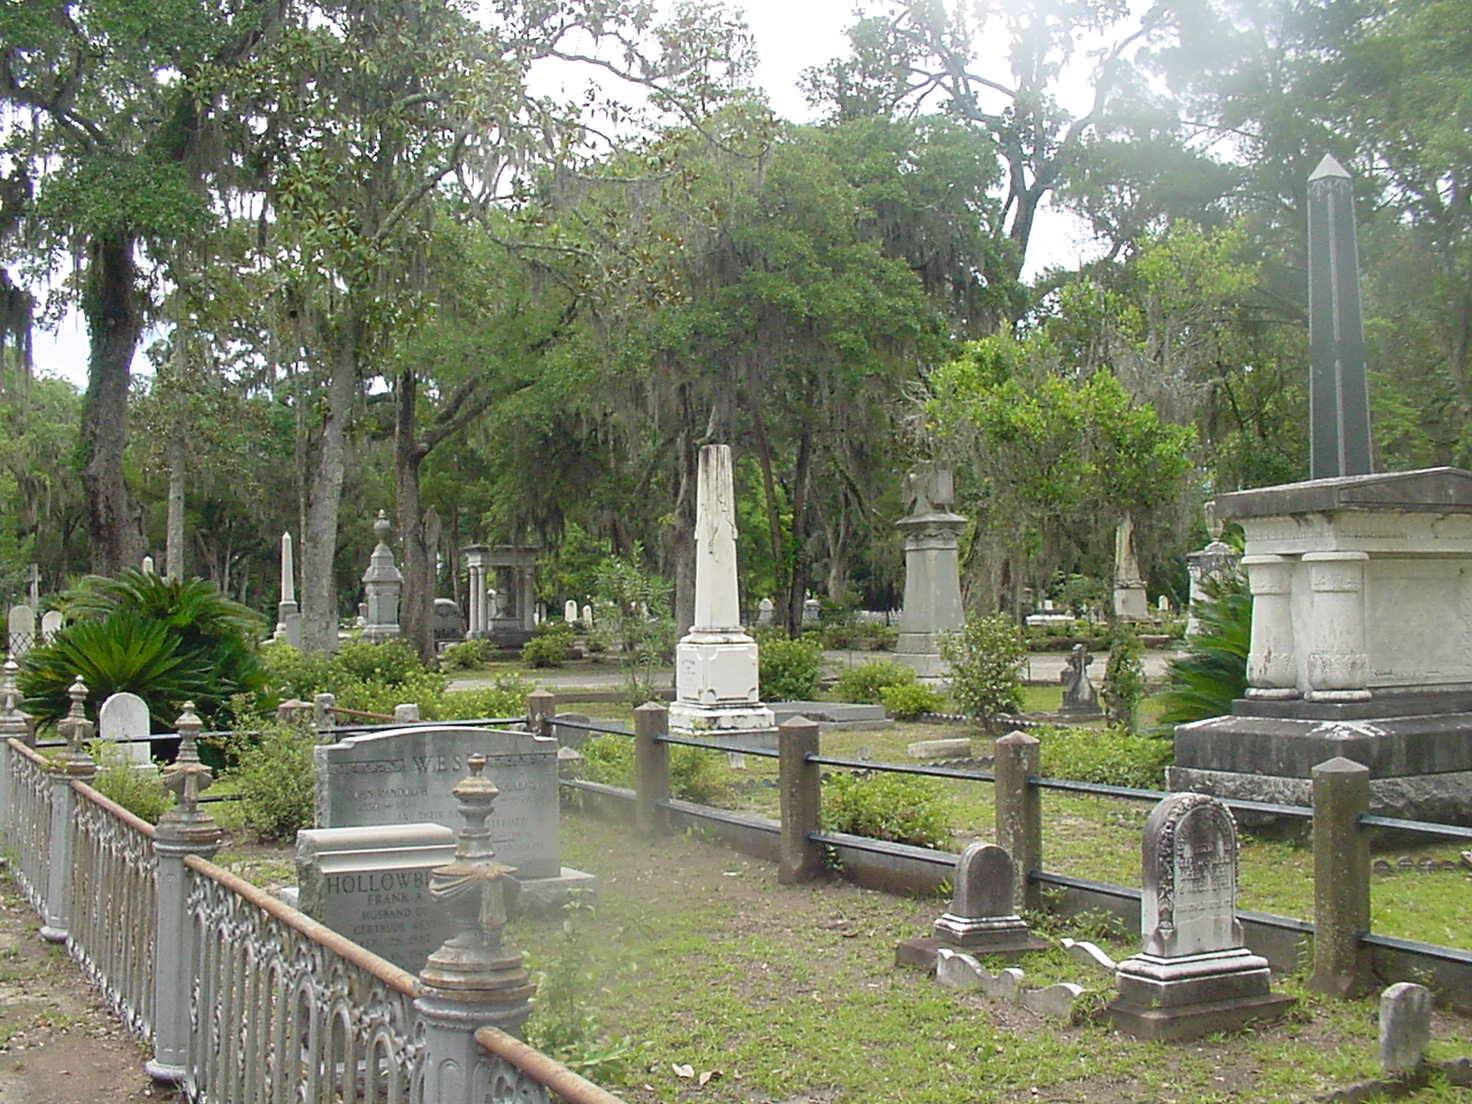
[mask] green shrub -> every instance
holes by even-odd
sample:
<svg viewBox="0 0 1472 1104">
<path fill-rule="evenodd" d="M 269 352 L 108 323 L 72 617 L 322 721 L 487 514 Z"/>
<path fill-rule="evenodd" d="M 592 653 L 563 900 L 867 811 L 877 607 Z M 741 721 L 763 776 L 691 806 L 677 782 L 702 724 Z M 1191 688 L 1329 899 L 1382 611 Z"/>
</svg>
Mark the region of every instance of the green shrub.
<svg viewBox="0 0 1472 1104">
<path fill-rule="evenodd" d="M 261 726 L 258 737 L 238 737 L 230 748 L 236 764 L 227 774 L 241 795 L 243 823 L 255 834 L 265 840 L 290 841 L 299 829 L 310 827 L 314 817 L 314 771 L 313 760 L 314 732 L 297 726 L 269 723 Z"/>
<path fill-rule="evenodd" d="M 1118 625 L 1115 630 L 1100 696 L 1107 716 L 1130 732 L 1135 732 L 1139 702 L 1144 698 L 1143 651 L 1141 642 L 1132 625 Z"/>
<path fill-rule="evenodd" d="M 446 692 L 446 678 L 441 674 L 422 669 L 402 682 L 350 679 L 339 679 L 332 685 L 322 688 L 334 693 L 337 706 L 348 709 L 391 715 L 396 704 L 413 703 L 419 706 L 422 718 L 433 719 Z"/>
<path fill-rule="evenodd" d="M 727 783 L 720 766 L 719 753 L 672 744 L 669 748 L 670 786 L 672 796 L 697 803 L 709 804 L 727 791 Z M 595 736 L 584 743 L 580 750 L 584 757 L 583 777 L 593 782 L 632 789 L 635 779 L 633 743 L 631 737 L 605 734 Z"/>
<path fill-rule="evenodd" d="M 392 639 L 377 643 L 354 641 L 343 643 L 331 660 L 332 673 L 336 678 L 365 682 L 379 682 L 391 684 L 403 684 L 424 674 L 427 670 L 414 649 L 404 640 Z"/>
<path fill-rule="evenodd" d="M 926 714 L 939 712 L 944 704 L 944 697 L 932 687 L 916 682 L 888 685 L 881 689 L 881 700 L 887 712 L 896 719 L 911 720 Z"/>
<path fill-rule="evenodd" d="M 486 664 L 492 657 L 494 650 L 492 642 L 486 639 L 470 639 L 447 645 L 438 655 L 438 664 L 441 671 L 450 671 L 476 669 Z"/>
<path fill-rule="evenodd" d="M 170 724 L 185 700 L 194 700 L 197 713 L 209 720 L 221 712 L 232 695 L 258 696 L 266 681 L 253 643 L 264 629 L 264 622 L 250 610 L 222 596 L 212 584 L 199 578 L 180 582 L 128 568 L 115 579 L 89 575 L 63 595 L 59 604 L 70 622 L 51 642 L 33 649 L 23 661 L 20 682 L 26 709 L 44 723 L 63 717 L 69 705 L 66 689 L 79 674 L 97 702 L 118 691 L 131 691 L 147 701 L 156 727 Z"/>
<path fill-rule="evenodd" d="M 898 629 L 888 625 L 868 622 L 852 621 L 838 624 L 823 624 L 820 633 L 824 648 L 836 650 L 858 650 L 875 651 L 892 649 L 897 641 Z"/>
<path fill-rule="evenodd" d="M 334 678 L 333 657 L 330 653 L 303 651 L 279 640 L 263 644 L 260 653 L 269 692 L 276 698 L 310 700 L 315 693 L 329 690 Z"/>
<path fill-rule="evenodd" d="M 501 675 L 496 678 L 493 686 L 461 691 L 446 691 L 430 704 L 430 713 L 421 713 L 425 720 L 458 720 L 476 718 L 520 717 L 526 714 L 526 697 L 533 687 L 518 675 Z"/>
<path fill-rule="evenodd" d="M 571 657 L 574 636 L 570 630 L 561 627 L 560 631 L 534 634 L 523 647 L 520 654 L 522 661 L 536 668 L 559 666 Z"/>
<path fill-rule="evenodd" d="M 949 843 L 949 804 L 936 785 L 925 779 L 889 774 L 867 776 L 845 773 L 827 776 L 822 782 L 821 821 L 824 831 L 838 832 L 931 848 L 942 848 Z"/>
<path fill-rule="evenodd" d="M 895 661 L 877 660 L 853 666 L 841 672 L 833 688 L 834 701 L 865 703 L 878 703 L 882 700 L 882 692 L 887 687 L 915 684 L 917 680 L 916 671 Z"/>
<path fill-rule="evenodd" d="M 1247 687 L 1246 666 L 1250 646 L 1252 598 L 1242 577 L 1234 575 L 1224 579 L 1208 578 L 1204 587 L 1206 598 L 1195 605 L 1199 634 L 1187 640 L 1185 655 L 1171 661 L 1168 671 L 1169 684 L 1162 696 L 1163 704 L 1160 735 L 1171 736 L 1175 725 L 1227 714 L 1233 700 L 1243 696 Z"/>
<path fill-rule="evenodd" d="M 816 697 L 822 661 L 821 643 L 815 638 L 805 637 L 794 639 L 771 637 L 759 645 L 759 682 L 761 699 L 767 701 L 808 700 Z"/>
<path fill-rule="evenodd" d="M 1040 765 L 1043 776 L 1097 783 L 1159 790 L 1163 784 L 1163 770 L 1173 762 L 1173 747 L 1169 742 L 1131 734 L 1118 727 L 1099 728 L 1072 726 L 1032 729 L 1040 742 Z"/>
<path fill-rule="evenodd" d="M 139 769 L 127 756 L 123 749 L 106 741 L 94 741 L 90 746 L 90 753 L 99 768 L 90 784 L 97 791 L 147 822 L 155 824 L 174 803 L 173 795 L 163 787 L 157 771 Z"/>
<path fill-rule="evenodd" d="M 950 667 L 952 697 L 966 714 L 981 719 L 990 730 L 995 715 L 1019 712 L 1022 705 L 1022 682 L 1021 667 L 1026 657 L 1022 635 L 1017 626 L 1005 615 L 996 614 L 989 617 L 969 619 L 959 632 L 948 635 L 941 643 L 941 654 Z"/>
</svg>

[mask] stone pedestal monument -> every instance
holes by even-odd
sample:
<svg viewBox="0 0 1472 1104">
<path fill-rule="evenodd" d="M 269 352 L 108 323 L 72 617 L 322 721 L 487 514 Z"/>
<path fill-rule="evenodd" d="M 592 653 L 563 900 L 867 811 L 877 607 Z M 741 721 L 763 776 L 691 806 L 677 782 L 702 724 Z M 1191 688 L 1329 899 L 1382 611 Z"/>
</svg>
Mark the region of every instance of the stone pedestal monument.
<svg viewBox="0 0 1472 1104">
<path fill-rule="evenodd" d="M 694 620 L 691 629 L 676 647 L 676 699 L 668 710 L 670 732 L 687 736 L 730 738 L 734 744 L 775 746 L 776 732 L 773 712 L 759 700 L 758 645 L 741 627 L 737 579 L 734 495 L 730 450 L 728 445 L 703 446 L 699 456 L 696 529 L 696 574 Z"/>
<path fill-rule="evenodd" d="M 1233 547 L 1220 540 L 1222 524 L 1216 519 L 1214 504 L 1208 504 L 1207 521 L 1212 540 L 1201 549 L 1187 554 L 1186 558 L 1190 584 L 1190 601 L 1185 632 L 1187 637 L 1199 635 L 1200 627 L 1196 613 L 1197 605 L 1206 599 L 1205 585 L 1209 579 L 1223 579 L 1237 572 L 1240 557 Z"/>
<path fill-rule="evenodd" d="M 391 527 L 385 512 L 380 510 L 373 526 L 378 542 L 370 558 L 370 565 L 362 577 L 367 607 L 363 636 L 366 641 L 378 642 L 400 636 L 399 603 L 403 580 L 387 542 Z"/>
<path fill-rule="evenodd" d="M 949 672 L 939 653 L 942 636 L 962 628 L 965 621 L 959 582 L 958 539 L 967 519 L 949 511 L 955 499 L 952 470 L 933 464 L 921 464 L 907 475 L 906 486 L 910 513 L 896 524 L 904 536 L 906 571 L 904 598 L 894 659 L 914 669 L 922 682 L 943 682 Z"/>
<path fill-rule="evenodd" d="M 1141 621 L 1149 619 L 1148 602 L 1145 583 L 1138 561 L 1134 541 L 1134 526 L 1132 514 L 1126 513 L 1116 529 L 1115 568 L 1113 591 L 1113 610 L 1117 619 L 1128 621 Z"/>
<path fill-rule="evenodd" d="M 1279 1017 L 1293 1004 L 1291 998 L 1271 993 L 1268 961 L 1245 948 L 1236 911 L 1238 856 L 1235 824 L 1226 806 L 1203 794 L 1177 794 L 1160 801 L 1147 820 L 1143 839 L 1142 951 L 1117 966 L 1118 995 L 1108 1008 L 1115 1028 L 1141 1038 L 1179 1041 Z"/>
<path fill-rule="evenodd" d="M 1214 505 L 1218 519 L 1239 521 L 1246 535 L 1242 566 L 1254 597 L 1246 695 L 1233 703 L 1230 715 L 1177 727 L 1169 786 L 1235 797 L 1309 805 L 1312 766 L 1340 756 L 1369 768 L 1371 808 L 1379 814 L 1472 824 L 1472 625 L 1472 472 L 1451 468 L 1368 475 L 1371 439 L 1363 403 L 1365 373 L 1348 179 L 1331 157 L 1310 178 L 1310 283 L 1312 379 L 1312 480 L 1221 495 Z"/>
<path fill-rule="evenodd" d="M 278 605 L 278 619 L 274 639 L 285 642 L 299 649 L 302 644 L 302 621 L 298 605 L 295 599 L 293 550 L 292 539 L 289 532 L 283 532 L 280 544 L 280 587 L 281 599 Z"/>
</svg>

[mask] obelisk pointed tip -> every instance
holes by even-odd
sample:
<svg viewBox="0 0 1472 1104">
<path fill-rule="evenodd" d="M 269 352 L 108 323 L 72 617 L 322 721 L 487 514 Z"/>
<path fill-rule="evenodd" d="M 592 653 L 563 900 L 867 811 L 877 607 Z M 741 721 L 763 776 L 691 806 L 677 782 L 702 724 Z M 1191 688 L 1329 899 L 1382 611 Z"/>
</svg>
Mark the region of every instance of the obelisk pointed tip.
<svg viewBox="0 0 1472 1104">
<path fill-rule="evenodd" d="M 1336 178 L 1351 179 L 1350 175 L 1332 154 L 1326 153 L 1308 179 L 1310 183 L 1325 178 Z"/>
</svg>

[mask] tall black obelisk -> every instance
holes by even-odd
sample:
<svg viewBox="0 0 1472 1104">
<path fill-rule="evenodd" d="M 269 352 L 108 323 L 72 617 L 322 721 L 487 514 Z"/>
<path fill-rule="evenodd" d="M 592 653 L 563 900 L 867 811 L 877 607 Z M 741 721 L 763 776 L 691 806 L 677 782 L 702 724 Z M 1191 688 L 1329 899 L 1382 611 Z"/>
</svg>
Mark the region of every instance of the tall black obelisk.
<svg viewBox="0 0 1472 1104">
<path fill-rule="evenodd" d="M 1326 154 L 1308 180 L 1311 453 L 1310 478 L 1317 479 L 1370 473 L 1372 469 L 1366 355 L 1359 294 L 1357 250 L 1351 178 L 1333 156 Z"/>
</svg>

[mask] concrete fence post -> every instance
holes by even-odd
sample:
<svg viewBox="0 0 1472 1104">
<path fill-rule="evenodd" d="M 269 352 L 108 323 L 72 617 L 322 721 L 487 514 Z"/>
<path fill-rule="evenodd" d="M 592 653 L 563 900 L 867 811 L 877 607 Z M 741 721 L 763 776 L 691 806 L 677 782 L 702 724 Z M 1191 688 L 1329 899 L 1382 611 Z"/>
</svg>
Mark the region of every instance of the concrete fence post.
<svg viewBox="0 0 1472 1104">
<path fill-rule="evenodd" d="M 527 713 L 527 730 L 537 735 L 549 737 L 553 735 L 552 721 L 556 714 L 556 694 L 546 690 L 537 690 L 527 695 L 526 703 Z"/>
<path fill-rule="evenodd" d="M 507 894 L 513 891 L 512 868 L 496 861 L 486 820 L 492 815 L 499 790 L 483 773 L 487 758 L 476 752 L 468 758 L 469 775 L 455 786 L 453 792 L 463 824 L 458 830 L 454 860 L 431 873 L 430 895 L 449 914 L 454 934 L 433 953 L 419 972 L 420 992 L 413 1005 L 425 1045 L 423 1100 L 437 1104 L 478 1104 L 495 1098 L 493 1064 L 474 1037 L 479 1028 L 492 1026 L 519 1037 L 530 1013 L 534 984 L 524 968 L 521 954 L 506 944 Z"/>
<path fill-rule="evenodd" d="M 1315 926 L 1313 970 L 1307 985 L 1320 992 L 1341 997 L 1355 997 L 1367 991 L 1372 981 L 1368 949 L 1360 939 L 1370 928 L 1370 861 L 1368 836 L 1358 823 L 1359 816 L 1369 811 L 1369 768 L 1338 756 L 1312 768 Z"/>
<path fill-rule="evenodd" d="M 193 712 L 193 703 L 185 703 L 183 714 L 175 721 L 181 744 L 175 762 L 163 771 L 163 784 L 176 795 L 175 805 L 160 818 L 153 844 L 157 865 L 154 982 L 155 1001 L 153 1055 L 144 1068 L 154 1080 L 181 1084 L 188 1073 L 190 1034 L 190 996 L 196 973 L 195 931 L 188 909 L 189 874 L 184 861 L 189 854 L 211 859 L 220 846 L 221 833 L 213 818 L 199 808 L 198 796 L 212 784 L 212 773 L 200 762 L 195 740 L 203 724 Z"/>
<path fill-rule="evenodd" d="M 808 757 L 819 752 L 819 723 L 797 715 L 778 726 L 779 759 L 780 835 L 779 882 L 788 884 L 812 880 L 823 872 L 824 856 L 822 845 L 810 839 L 810 834 L 819 831 L 821 806 L 821 774 L 819 764 L 808 762 Z"/>
<path fill-rule="evenodd" d="M 15 738 L 25 743 L 30 743 L 29 717 L 18 708 L 20 696 L 17 686 L 18 667 L 13 658 L 7 658 L 0 681 L 0 841 L 5 840 L 12 827 L 10 755 L 9 738 Z"/>
<path fill-rule="evenodd" d="M 668 733 L 668 707 L 650 700 L 634 710 L 635 732 L 635 786 L 636 794 L 635 813 L 636 825 L 641 834 L 650 835 L 665 831 L 667 827 L 667 815 L 662 803 L 670 799 L 669 745 L 658 739 Z"/>
<path fill-rule="evenodd" d="M 1042 906 L 1041 885 L 1029 878 L 1029 872 L 1042 869 L 1041 793 L 1027 781 L 1039 771 L 1039 741 L 1023 732 L 1015 731 L 996 740 L 994 747 L 995 797 L 995 835 L 997 844 L 1006 850 L 1013 860 L 1016 880 L 1013 899 L 1024 909 L 1040 910 Z"/>
<path fill-rule="evenodd" d="M 74 837 L 77 803 L 73 781 L 87 781 L 94 777 L 97 769 L 87 752 L 87 745 L 93 734 L 93 724 L 86 719 L 83 705 L 88 690 L 79 676 L 68 691 L 72 703 L 68 715 L 57 727 L 68 743 L 56 764 L 47 770 L 52 794 L 49 861 L 46 880 L 44 922 L 39 934 L 49 942 L 64 943 L 67 937 L 72 903 L 72 879 L 75 860 Z"/>
</svg>

